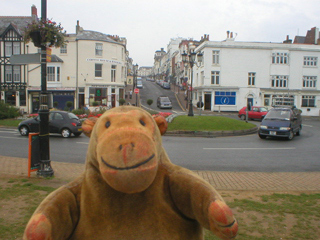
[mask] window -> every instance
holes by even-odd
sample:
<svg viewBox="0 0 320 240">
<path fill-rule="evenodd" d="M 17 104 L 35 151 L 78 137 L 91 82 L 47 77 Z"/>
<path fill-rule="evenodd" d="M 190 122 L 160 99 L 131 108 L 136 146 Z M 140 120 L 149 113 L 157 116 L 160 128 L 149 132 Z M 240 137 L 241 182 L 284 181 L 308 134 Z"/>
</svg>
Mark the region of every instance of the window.
<svg viewBox="0 0 320 240">
<path fill-rule="evenodd" d="M 13 68 L 13 81 L 16 82 L 16 83 L 21 81 L 21 69 L 19 65 L 14 65 Z"/>
<path fill-rule="evenodd" d="M 90 96 L 89 103 L 91 105 L 93 105 L 93 102 L 98 102 L 99 105 L 107 105 L 107 99 L 108 101 L 107 94 L 107 88 L 90 88 L 89 91 Z"/>
<path fill-rule="evenodd" d="M 26 92 L 24 91 L 19 91 L 19 96 L 20 100 L 19 98 L 20 102 L 20 106 L 26 106 Z"/>
<path fill-rule="evenodd" d="M 63 44 L 60 48 L 60 54 L 66 54 L 67 52 L 67 44 Z"/>
<path fill-rule="evenodd" d="M 288 86 L 288 76 L 276 75 L 278 76 L 272 76 L 271 83 L 271 87 L 278 88 L 287 88 Z"/>
<path fill-rule="evenodd" d="M 303 87 L 306 88 L 316 88 L 317 76 L 303 76 Z"/>
<path fill-rule="evenodd" d="M 255 77 L 256 73 L 254 72 L 249 72 L 248 75 L 248 85 L 250 86 L 254 86 L 255 84 Z"/>
<path fill-rule="evenodd" d="M 55 67 L 47 67 L 47 81 L 50 82 L 55 81 Z"/>
<path fill-rule="evenodd" d="M 50 82 L 60 82 L 60 67 L 58 66 L 48 66 L 47 69 L 47 81 Z"/>
<path fill-rule="evenodd" d="M 317 57 L 304 57 L 304 60 L 303 65 L 306 66 L 314 67 L 317 66 Z"/>
<path fill-rule="evenodd" d="M 14 54 L 20 54 L 20 43 L 18 42 L 5 42 L 5 56 L 8 57 L 12 56 Z"/>
<path fill-rule="evenodd" d="M 315 107 L 315 96 L 311 96 L 303 95 L 302 98 L 302 103 L 301 107 Z"/>
<path fill-rule="evenodd" d="M 211 74 L 211 84 L 218 85 L 220 84 L 219 78 L 220 72 L 218 71 L 212 71 Z"/>
<path fill-rule="evenodd" d="M 13 73 L 12 66 L 7 66 L 9 65 L 5 66 L 5 82 L 9 83 L 9 82 L 11 83 L 12 81 L 12 77 L 13 79 L 12 75 Z"/>
<path fill-rule="evenodd" d="M 213 59 L 212 63 L 215 64 L 219 64 L 219 57 L 220 51 L 219 50 L 215 50 L 211 52 L 213 53 L 212 57 L 213 56 L 212 60 Z"/>
<path fill-rule="evenodd" d="M 102 77 L 102 64 L 95 64 L 95 77 Z"/>
<path fill-rule="evenodd" d="M 112 65 L 111 74 L 111 82 L 115 82 L 116 80 L 116 65 Z"/>
<path fill-rule="evenodd" d="M 102 56 L 103 50 L 103 44 L 101 43 L 96 43 L 95 48 L 95 55 L 98 56 Z"/>
<path fill-rule="evenodd" d="M 201 72 L 201 78 L 200 76 L 201 80 L 201 85 L 204 85 L 204 71 Z"/>
<path fill-rule="evenodd" d="M 20 83 L 21 81 L 21 69 L 20 65 L 6 65 L 5 70 L 5 82 L 8 83 L 13 83 L 11 82 Z"/>
<path fill-rule="evenodd" d="M 281 105 L 294 106 L 294 96 L 292 95 L 272 95 L 272 106 L 277 105 Z"/>
<path fill-rule="evenodd" d="M 279 53 L 272 53 L 272 63 L 275 64 L 288 64 L 288 53 L 281 53 L 277 52 Z"/>
</svg>

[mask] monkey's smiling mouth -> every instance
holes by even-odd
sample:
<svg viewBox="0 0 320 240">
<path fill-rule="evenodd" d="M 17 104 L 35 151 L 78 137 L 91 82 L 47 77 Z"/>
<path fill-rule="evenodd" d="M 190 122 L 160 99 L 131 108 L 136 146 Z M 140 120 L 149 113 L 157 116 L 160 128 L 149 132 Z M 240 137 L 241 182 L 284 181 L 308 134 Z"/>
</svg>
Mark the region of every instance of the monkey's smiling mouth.
<svg viewBox="0 0 320 240">
<path fill-rule="evenodd" d="M 132 166 L 124 167 L 117 167 L 109 164 L 102 158 L 104 157 L 101 157 L 101 161 L 108 167 L 112 169 L 119 170 L 126 170 L 133 169 L 145 164 L 151 160 L 155 157 L 155 154 L 152 154 L 149 158 L 144 161 L 143 161 Z"/>
</svg>

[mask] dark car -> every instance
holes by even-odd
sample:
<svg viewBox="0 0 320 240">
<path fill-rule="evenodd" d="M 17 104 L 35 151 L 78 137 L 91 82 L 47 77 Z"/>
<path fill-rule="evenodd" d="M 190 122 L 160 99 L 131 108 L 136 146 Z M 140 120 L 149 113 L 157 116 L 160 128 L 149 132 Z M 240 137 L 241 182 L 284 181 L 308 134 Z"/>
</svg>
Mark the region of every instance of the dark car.
<svg viewBox="0 0 320 240">
<path fill-rule="evenodd" d="M 61 134 L 64 138 L 70 137 L 72 133 L 76 136 L 80 136 L 82 132 L 82 128 L 81 125 L 82 125 L 78 117 L 74 114 L 70 112 L 60 111 L 50 111 L 49 114 L 49 132 L 52 133 L 57 133 Z M 27 136 L 31 132 L 39 132 L 40 118 L 38 115 L 37 117 L 23 121 L 19 124 L 18 129 L 21 135 L 23 136 Z"/>
<path fill-rule="evenodd" d="M 170 97 L 164 96 L 160 96 L 159 98 L 158 96 L 157 103 L 157 107 L 162 108 L 167 108 L 171 109 L 172 108 L 172 104 L 169 98 Z"/>
<path fill-rule="evenodd" d="M 256 119 L 261 120 L 265 117 L 269 110 L 264 107 L 260 106 L 252 106 L 250 111 L 248 111 L 248 119 Z M 247 107 L 243 107 L 239 112 L 238 115 L 239 118 L 243 120 L 246 120 L 246 111 Z"/>
<path fill-rule="evenodd" d="M 302 127 L 302 123 L 301 112 L 300 110 L 294 107 L 286 106 L 279 106 L 273 108 L 269 110 L 268 114 L 263 119 L 259 128 L 258 134 L 261 139 L 265 139 L 267 137 L 281 137 L 286 138 L 291 141 L 295 135 L 299 136 L 301 132 Z"/>
</svg>

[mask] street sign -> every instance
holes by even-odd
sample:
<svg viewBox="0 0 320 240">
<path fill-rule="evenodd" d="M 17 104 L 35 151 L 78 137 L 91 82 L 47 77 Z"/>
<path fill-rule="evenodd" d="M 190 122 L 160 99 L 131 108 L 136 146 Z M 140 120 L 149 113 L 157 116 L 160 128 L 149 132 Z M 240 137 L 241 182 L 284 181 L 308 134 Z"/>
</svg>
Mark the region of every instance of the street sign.
<svg viewBox="0 0 320 240">
<path fill-rule="evenodd" d="M 46 60 L 47 62 L 51 62 L 52 49 L 48 47 L 46 49 Z"/>
<path fill-rule="evenodd" d="M 35 53 L 37 54 L 30 54 L 12 55 L 10 58 L 10 63 L 13 65 L 30 64 L 39 64 L 41 62 L 40 59 L 40 53 Z"/>
<path fill-rule="evenodd" d="M 134 91 L 134 93 L 138 94 L 139 93 L 139 89 L 137 88 L 135 88 Z"/>
</svg>

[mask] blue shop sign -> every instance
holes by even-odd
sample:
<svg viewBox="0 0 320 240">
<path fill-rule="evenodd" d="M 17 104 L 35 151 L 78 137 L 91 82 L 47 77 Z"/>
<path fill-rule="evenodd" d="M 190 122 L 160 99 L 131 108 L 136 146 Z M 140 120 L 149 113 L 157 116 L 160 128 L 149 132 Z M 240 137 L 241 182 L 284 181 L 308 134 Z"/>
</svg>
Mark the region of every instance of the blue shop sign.
<svg viewBox="0 0 320 240">
<path fill-rule="evenodd" d="M 236 105 L 236 92 L 226 91 L 216 91 L 215 94 L 215 105 Z"/>
</svg>

